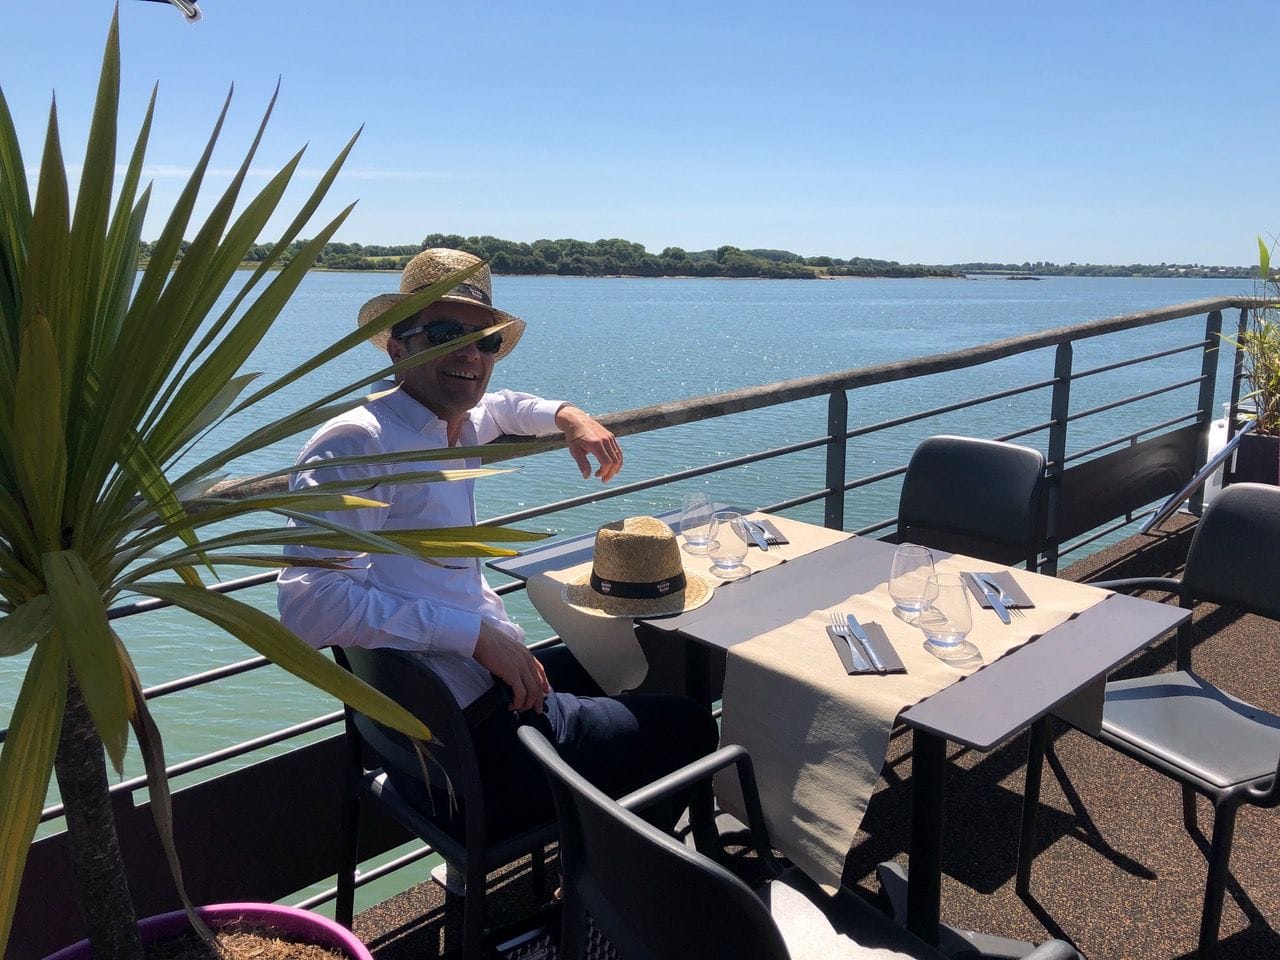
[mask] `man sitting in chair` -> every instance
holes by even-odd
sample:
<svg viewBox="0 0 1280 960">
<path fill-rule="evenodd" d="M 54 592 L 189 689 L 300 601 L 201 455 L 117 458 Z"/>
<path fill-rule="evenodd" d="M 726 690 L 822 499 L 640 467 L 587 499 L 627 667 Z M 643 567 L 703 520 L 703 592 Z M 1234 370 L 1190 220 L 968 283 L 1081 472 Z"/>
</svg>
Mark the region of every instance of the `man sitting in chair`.
<svg viewBox="0 0 1280 960">
<path fill-rule="evenodd" d="M 395 555 L 367 554 L 352 559 L 343 570 L 291 566 L 280 575 L 278 601 L 282 622 L 313 646 L 389 647 L 413 652 L 435 669 L 464 709 L 479 753 L 490 829 L 505 834 L 553 817 L 553 804 L 543 773 L 515 736 L 519 723 L 535 723 L 570 764 L 608 793 L 620 795 L 715 749 L 719 735 L 713 718 L 690 698 L 638 694 L 605 697 L 563 645 L 535 655 L 483 576 L 479 559 L 450 559 L 441 565 Z M 384 484 L 379 479 L 400 470 L 478 467 L 476 460 L 371 466 L 325 466 L 330 459 L 483 444 L 503 434 L 533 435 L 562 430 L 585 480 L 591 475 L 590 456 L 599 464 L 594 474 L 607 483 L 622 467 L 623 455 L 614 434 L 576 406 L 507 390 L 485 392 L 495 365 L 515 348 L 526 327 L 525 322 L 492 306 L 490 274 L 487 265 L 422 311 L 370 339 L 395 361 L 504 321 L 508 327 L 405 371 L 364 404 L 324 424 L 302 449 L 290 486 L 296 491 L 341 479 L 353 490 L 389 506 L 334 513 L 329 520 L 372 531 L 475 524 L 472 481 Z M 417 254 L 403 271 L 398 294 L 381 294 L 362 306 L 358 319 L 363 327 L 405 297 L 478 262 L 475 256 L 457 250 L 429 249 Z M 325 556 L 316 548 L 291 548 L 298 555 Z"/>
</svg>

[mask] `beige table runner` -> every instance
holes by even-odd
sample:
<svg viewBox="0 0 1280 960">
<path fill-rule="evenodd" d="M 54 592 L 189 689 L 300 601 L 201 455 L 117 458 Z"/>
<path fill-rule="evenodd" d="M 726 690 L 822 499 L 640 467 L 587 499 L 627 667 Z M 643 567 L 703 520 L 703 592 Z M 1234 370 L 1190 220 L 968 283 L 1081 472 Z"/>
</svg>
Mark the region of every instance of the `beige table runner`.
<svg viewBox="0 0 1280 960">
<path fill-rule="evenodd" d="M 721 743 L 741 743 L 752 755 L 773 845 L 828 890 L 838 886 L 844 863 L 883 765 L 891 729 L 899 712 L 990 663 L 1106 598 L 1105 590 L 1014 569 L 1012 575 L 1036 606 L 1004 626 L 993 612 L 972 603 L 974 626 L 968 638 L 980 650 L 983 662 L 957 668 L 926 652 L 922 632 L 895 617 L 885 581 L 869 593 L 851 597 L 840 609 L 853 612 L 863 624 L 881 627 L 906 667 L 906 674 L 847 676 L 825 631 L 829 610 L 818 610 L 728 650 Z M 939 572 L 998 571 L 1006 567 L 958 555 L 937 562 Z M 720 775 L 716 790 L 722 804 L 742 819 L 741 800 L 735 777 Z"/>
<path fill-rule="evenodd" d="M 592 677 L 607 694 L 614 694 L 637 687 L 645 677 L 649 666 L 635 637 L 633 620 L 603 617 L 586 613 L 565 603 L 561 595 L 564 584 L 590 571 L 589 561 L 569 568 L 535 575 L 526 582 L 529 599 L 549 626 L 557 633 Z M 770 514 L 769 519 L 790 542 L 761 551 L 754 547 L 749 549 L 746 562 L 751 572 L 755 573 L 849 538 L 850 534 Z M 712 565 L 709 559 L 683 553 L 688 569 L 703 575 L 714 587 L 727 582 L 711 573 Z M 764 514 L 748 514 L 759 519 Z"/>
</svg>

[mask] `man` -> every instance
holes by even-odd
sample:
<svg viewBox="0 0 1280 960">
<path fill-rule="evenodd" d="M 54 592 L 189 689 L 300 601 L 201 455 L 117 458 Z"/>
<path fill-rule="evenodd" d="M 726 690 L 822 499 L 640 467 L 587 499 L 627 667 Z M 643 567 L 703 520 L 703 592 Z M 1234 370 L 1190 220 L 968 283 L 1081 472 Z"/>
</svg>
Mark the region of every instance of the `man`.
<svg viewBox="0 0 1280 960">
<path fill-rule="evenodd" d="M 617 795 L 708 752 L 716 746 L 717 731 L 711 716 L 685 697 L 575 695 L 600 693 L 566 649 L 539 660 L 524 644 L 524 631 L 510 620 L 500 599 L 484 581 L 479 560 L 448 558 L 437 564 L 393 555 L 371 554 L 355 558 L 342 571 L 293 566 L 278 579 L 281 622 L 314 646 L 391 647 L 415 652 L 442 677 L 467 715 L 480 756 L 491 828 L 505 833 L 552 816 L 552 803 L 542 773 L 514 735 L 518 722 L 536 722 L 571 763 L 605 790 Z M 510 391 L 485 392 L 495 365 L 515 347 L 527 327 L 522 320 L 493 307 L 487 265 L 425 309 L 371 340 L 395 361 L 502 322 L 503 330 L 401 372 L 397 384 L 321 427 L 302 450 L 291 486 L 295 491 L 335 480 L 350 481 L 352 491 L 389 505 L 334 514 L 329 519 L 371 531 L 475 524 L 472 481 L 397 484 L 379 482 L 395 472 L 463 467 L 463 461 L 428 461 L 380 466 L 325 466 L 329 459 L 483 444 L 504 433 L 530 435 L 562 430 L 585 480 L 594 457 L 600 481 L 608 482 L 622 466 L 623 455 L 614 434 L 574 405 Z M 361 307 L 359 323 L 365 325 L 407 296 L 479 261 L 462 251 L 431 249 L 419 253 L 404 269 L 398 294 L 380 294 Z M 299 555 L 324 556 L 324 551 L 299 548 Z"/>
</svg>

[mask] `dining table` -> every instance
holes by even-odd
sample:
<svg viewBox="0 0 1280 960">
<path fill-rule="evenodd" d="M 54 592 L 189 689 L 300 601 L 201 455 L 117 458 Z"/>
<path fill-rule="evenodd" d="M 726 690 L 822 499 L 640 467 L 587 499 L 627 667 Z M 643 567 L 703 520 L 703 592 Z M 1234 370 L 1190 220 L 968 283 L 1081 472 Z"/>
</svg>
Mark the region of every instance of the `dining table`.
<svg viewBox="0 0 1280 960">
<path fill-rule="evenodd" d="M 800 769 L 812 730 L 807 713 L 820 712 L 836 725 L 845 724 L 853 749 L 816 759 L 821 775 L 809 788 L 829 795 L 841 783 L 842 763 L 861 760 L 856 727 L 866 719 L 857 707 L 863 693 L 874 699 L 896 683 L 907 691 L 900 701 L 888 700 L 888 723 L 905 723 L 912 731 L 912 799 L 907 871 L 886 863 L 879 872 L 890 901 L 910 930 L 929 943 L 983 949 L 981 936 L 957 933 L 940 923 L 945 780 L 948 742 L 986 753 L 1049 714 L 1065 714 L 1084 729 L 1101 725 L 1102 687 L 1110 671 L 1182 623 L 1190 614 L 1181 608 L 1074 584 L 1027 571 L 938 552 L 939 567 L 1011 573 L 1029 597 L 1058 597 L 1058 614 L 1010 647 L 984 645 L 1004 637 L 994 611 L 975 606 L 973 634 L 985 651 L 981 662 L 953 671 L 919 656 L 920 633 L 909 641 L 901 623 L 894 623 L 886 587 L 895 543 L 814 528 L 810 550 L 792 553 L 747 576 L 718 585 L 709 603 L 679 616 L 636 620 L 634 632 L 651 640 L 679 644 L 686 659 L 685 692 L 709 705 L 716 694 L 717 661 L 728 660 L 723 703 L 723 729 L 750 731 L 752 719 L 767 724 L 770 753 L 783 758 L 790 778 Z M 907 666 L 894 679 L 874 672 L 849 675 L 826 636 L 815 641 L 819 617 L 832 610 L 857 610 L 884 649 Z M 590 561 L 591 536 L 535 548 L 522 556 L 490 563 L 520 580 Z M 773 691 L 805 688 L 786 685 L 821 678 L 806 694 L 817 701 L 781 696 L 763 714 L 761 694 L 734 691 L 733 667 L 751 650 L 749 668 Z M 775 847 L 803 867 L 823 861 L 811 838 L 783 823 Z M 835 831 L 836 849 L 857 827 L 866 803 L 851 805 L 845 832 Z M 868 749 L 872 782 L 884 756 Z M 785 520 L 794 540 L 805 541 L 807 532 Z M 923 675 L 932 678 L 925 689 L 908 685 Z M 801 809 L 796 819 L 812 820 L 811 810 Z M 768 655 L 770 638 L 782 655 Z M 801 717 L 786 716 L 793 702 Z"/>
</svg>

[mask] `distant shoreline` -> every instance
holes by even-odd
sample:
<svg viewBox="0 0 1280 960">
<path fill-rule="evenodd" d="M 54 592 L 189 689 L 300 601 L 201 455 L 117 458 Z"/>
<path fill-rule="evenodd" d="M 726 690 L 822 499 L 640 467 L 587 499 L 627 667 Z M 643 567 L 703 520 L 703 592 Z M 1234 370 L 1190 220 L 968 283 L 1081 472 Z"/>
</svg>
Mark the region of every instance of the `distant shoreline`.
<svg viewBox="0 0 1280 960">
<path fill-rule="evenodd" d="M 1253 279 L 1252 274 L 1242 277 L 1231 274 L 1214 275 L 1173 273 L 1167 274 L 1024 274 L 988 272 L 947 275 L 898 276 L 882 275 L 820 275 L 810 278 L 782 277 L 750 277 L 679 275 L 646 276 L 622 274 L 606 274 L 582 276 L 550 272 L 540 273 L 503 273 L 495 270 L 492 275 L 504 277 L 539 277 L 572 280 L 593 279 L 628 280 L 737 280 L 758 281 L 781 280 L 855 281 L 889 279 L 938 281 L 958 281 L 980 279 L 1037 281 L 1056 277 L 1104 279 L 1162 279 L 1175 280 L 1232 279 Z M 308 272 L 346 274 L 400 275 L 401 269 L 329 267 L 318 265 L 310 268 Z M 257 263 L 244 262 L 236 269 L 241 270 L 257 269 Z"/>
<path fill-rule="evenodd" d="M 389 245 L 331 242 L 322 245 L 311 269 L 339 272 L 400 272 L 410 260 L 424 249 L 440 247 L 462 250 L 487 261 L 493 273 L 505 276 L 557 276 L 669 278 L 796 279 L 960 279 L 978 276 L 1034 279 L 1052 276 L 1096 276 L 1255 279 L 1256 267 L 1185 264 L 1059 264 L 1043 261 L 922 264 L 867 257 L 807 256 L 783 249 L 758 248 L 744 249 L 727 244 L 713 249 L 690 251 L 672 245 L 652 254 L 641 244 L 621 239 L 578 240 L 572 239 L 541 239 L 528 243 L 492 237 L 431 233 L 418 244 Z M 281 251 L 271 244 L 255 244 L 246 252 L 247 269 L 277 254 L 286 261 L 307 251 L 311 241 L 297 240 Z M 139 245 L 140 260 L 147 261 L 154 246 L 143 240 Z"/>
</svg>

